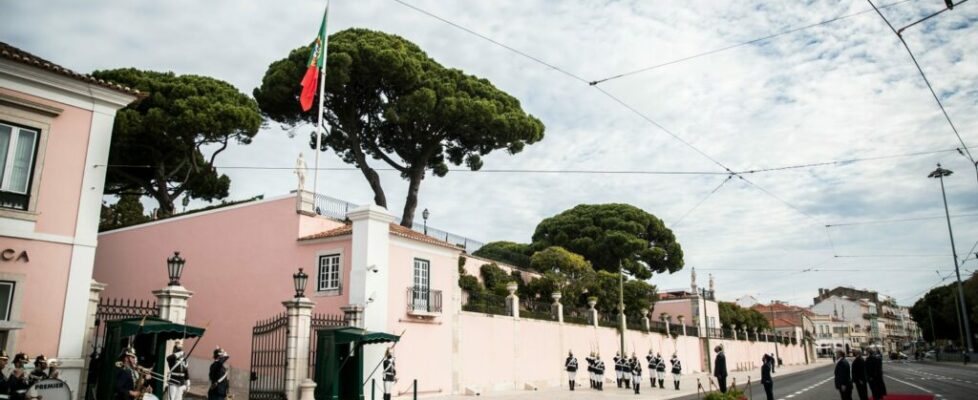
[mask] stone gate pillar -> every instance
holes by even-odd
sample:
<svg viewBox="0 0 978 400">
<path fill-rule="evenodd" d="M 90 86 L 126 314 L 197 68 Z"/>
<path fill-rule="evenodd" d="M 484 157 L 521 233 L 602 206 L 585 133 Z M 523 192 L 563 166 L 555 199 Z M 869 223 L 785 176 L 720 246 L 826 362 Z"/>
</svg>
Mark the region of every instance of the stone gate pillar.
<svg viewBox="0 0 978 400">
<path fill-rule="evenodd" d="M 160 318 L 178 324 L 185 324 L 189 299 L 193 296 L 193 292 L 188 290 L 182 286 L 177 285 L 173 286 L 168 286 L 164 289 L 156 290 L 152 292 L 157 298 L 157 302 L 160 313 Z"/>
<path fill-rule="evenodd" d="M 554 302 L 551 306 L 551 311 L 554 319 L 560 323 L 563 323 L 563 306 L 560 300 L 562 296 L 561 292 L 558 291 L 551 294 L 551 296 Z"/>
<path fill-rule="evenodd" d="M 105 289 L 107 285 L 96 281 L 92 278 L 90 286 L 90 294 L 87 307 L 85 336 L 83 342 L 86 350 L 94 348 L 93 347 L 96 314 L 101 293 Z M 88 370 L 90 367 L 91 358 L 89 354 L 83 354 L 84 365 L 80 375 L 79 387 L 76 389 L 75 398 L 84 399 L 84 394 L 87 393 L 87 382 Z"/>
<path fill-rule="evenodd" d="M 301 297 L 282 302 L 286 308 L 288 332 L 286 344 L 286 360 L 285 387 L 287 400 L 300 400 L 300 384 L 308 378 L 311 319 L 314 302 L 305 297 Z"/>
</svg>

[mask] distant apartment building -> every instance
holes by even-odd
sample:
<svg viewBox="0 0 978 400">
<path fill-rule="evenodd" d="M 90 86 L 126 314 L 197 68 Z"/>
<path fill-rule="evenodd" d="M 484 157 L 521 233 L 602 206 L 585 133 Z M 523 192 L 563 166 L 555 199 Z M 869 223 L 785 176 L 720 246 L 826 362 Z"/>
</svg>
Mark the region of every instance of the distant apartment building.
<svg viewBox="0 0 978 400">
<path fill-rule="evenodd" d="M 853 349 L 853 325 L 840 318 L 831 315 L 814 313 L 810 316 L 815 328 L 815 348 L 819 357 L 831 357 L 837 351 L 841 350 L 847 353 Z"/>
<path fill-rule="evenodd" d="M 876 303 L 866 299 L 855 299 L 843 296 L 833 295 L 823 298 L 811 307 L 811 311 L 817 314 L 824 314 L 833 316 L 851 324 L 852 334 L 851 343 L 855 346 L 861 348 L 877 346 L 882 346 L 882 340 L 885 329 L 879 321 Z"/>
<path fill-rule="evenodd" d="M 800 337 L 803 335 L 810 338 L 814 336 L 815 328 L 814 324 L 810 317 L 814 314 L 806 308 L 791 305 L 780 301 L 774 301 L 769 304 L 755 304 L 751 308 L 765 316 L 777 332 L 787 334 L 796 334 Z"/>
</svg>

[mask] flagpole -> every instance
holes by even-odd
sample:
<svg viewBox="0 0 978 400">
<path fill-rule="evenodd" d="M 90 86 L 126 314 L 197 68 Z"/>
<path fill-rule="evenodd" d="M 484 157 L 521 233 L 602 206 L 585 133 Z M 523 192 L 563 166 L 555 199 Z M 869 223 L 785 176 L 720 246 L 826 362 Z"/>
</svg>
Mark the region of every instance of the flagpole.
<svg viewBox="0 0 978 400">
<path fill-rule="evenodd" d="M 318 193 L 319 154 L 321 151 L 321 139 L 323 131 L 323 126 L 322 119 L 323 115 L 324 91 L 324 84 L 326 57 L 325 56 L 328 45 L 328 35 L 326 35 L 329 4 L 329 0 L 327 0 L 326 8 L 324 12 L 323 23 L 323 30 L 322 34 L 324 38 L 321 50 L 323 53 L 323 61 L 320 66 L 318 89 L 319 89 L 318 98 L 319 98 L 317 123 L 316 128 L 316 146 L 314 150 L 315 155 L 314 160 L 313 197 L 313 204 L 315 204 L 317 199 Z"/>
</svg>

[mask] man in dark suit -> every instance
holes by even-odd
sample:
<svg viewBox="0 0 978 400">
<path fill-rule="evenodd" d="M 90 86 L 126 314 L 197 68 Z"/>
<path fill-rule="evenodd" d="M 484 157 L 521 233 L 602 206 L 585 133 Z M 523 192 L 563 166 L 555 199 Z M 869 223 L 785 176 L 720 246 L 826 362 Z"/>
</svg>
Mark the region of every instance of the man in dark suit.
<svg viewBox="0 0 978 400">
<path fill-rule="evenodd" d="M 714 375 L 717 379 L 719 388 L 721 392 L 726 393 L 727 389 L 726 384 L 726 379 L 728 374 L 726 365 L 725 356 L 723 352 L 723 347 L 719 345 L 714 349 L 717 354 L 715 359 L 714 366 Z"/>
<path fill-rule="evenodd" d="M 883 377 L 882 364 L 882 355 L 878 349 L 873 351 L 866 361 L 866 374 L 868 383 L 874 399 L 877 400 L 883 399 L 886 394 L 886 389 Z"/>
<path fill-rule="evenodd" d="M 228 396 L 230 387 L 228 379 L 229 369 L 225 364 L 229 357 L 227 353 L 218 346 L 213 353 L 214 362 L 210 365 L 209 374 L 210 386 L 207 395 L 208 400 L 225 400 Z"/>
<path fill-rule="evenodd" d="M 845 353 L 839 350 L 837 355 L 838 359 L 834 373 L 834 382 L 836 389 L 840 392 L 841 400 L 852 400 L 852 381 L 850 364 L 845 357 Z"/>
<path fill-rule="evenodd" d="M 771 374 L 773 367 L 773 359 L 766 354 L 762 358 L 761 381 L 765 391 L 767 400 L 774 400 L 773 391 L 773 380 Z"/>
<path fill-rule="evenodd" d="M 866 362 L 858 349 L 853 351 L 854 358 L 851 364 L 852 381 L 860 400 L 868 400 L 867 385 Z"/>
</svg>

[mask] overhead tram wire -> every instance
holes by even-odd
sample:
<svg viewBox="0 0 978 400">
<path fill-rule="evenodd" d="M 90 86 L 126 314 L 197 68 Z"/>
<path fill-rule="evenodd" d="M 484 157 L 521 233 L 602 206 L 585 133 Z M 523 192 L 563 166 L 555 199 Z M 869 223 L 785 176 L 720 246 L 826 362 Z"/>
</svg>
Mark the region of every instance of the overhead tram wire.
<svg viewBox="0 0 978 400">
<path fill-rule="evenodd" d="M 945 216 L 935 216 L 933 217 L 918 217 L 897 219 L 875 220 L 842 223 L 830 224 L 824 225 L 828 228 L 833 227 L 849 226 L 858 225 L 879 224 L 909 222 L 930 220 L 934 220 L 938 219 L 942 220 L 946 218 Z M 959 214 L 950 217 L 955 218 L 978 217 L 978 213 L 974 213 L 972 214 Z"/>
<path fill-rule="evenodd" d="M 718 53 L 775 38 L 781 36 L 805 30 L 835 22 L 868 13 L 873 12 L 873 8 L 840 16 L 834 18 L 803 26 L 786 30 L 781 32 L 757 38 L 731 45 L 695 54 L 654 65 L 630 71 L 589 82 L 593 86 L 609 81 L 649 71 L 663 67 Z M 891 7 L 912 1 L 913 0 L 904 0 L 880 6 L 880 8 L 886 8 Z"/>
<path fill-rule="evenodd" d="M 583 83 L 590 83 L 586 79 L 554 65 L 524 52 L 497 41 L 489 37 L 474 31 L 461 25 L 401 0 L 391 0 L 397 3 L 445 23 L 508 50 L 547 67 Z"/>
<path fill-rule="evenodd" d="M 672 224 L 672 229 L 676 229 L 682 222 L 687 216 L 697 209 L 703 204 L 714 194 L 718 191 L 728 182 L 733 178 L 732 174 L 725 179 L 702 199 L 698 203 L 688 210 L 677 219 L 677 221 Z"/>
<path fill-rule="evenodd" d="M 963 153 L 970 161 L 974 165 L 976 180 L 978 180 L 978 163 L 973 156 L 968 148 L 950 117 L 943 104 L 930 82 L 916 58 L 913 52 L 902 36 L 902 30 L 917 23 L 916 22 L 901 29 L 897 30 L 883 14 L 877 6 L 870 0 L 866 0 L 873 8 L 880 17 L 897 37 L 908 53 L 916 68 L 940 109 L 947 122 L 963 148 Z M 968 0 L 964 0 L 954 5 L 963 3 Z M 925 18 L 926 19 L 937 14 L 933 14 Z"/>
</svg>

